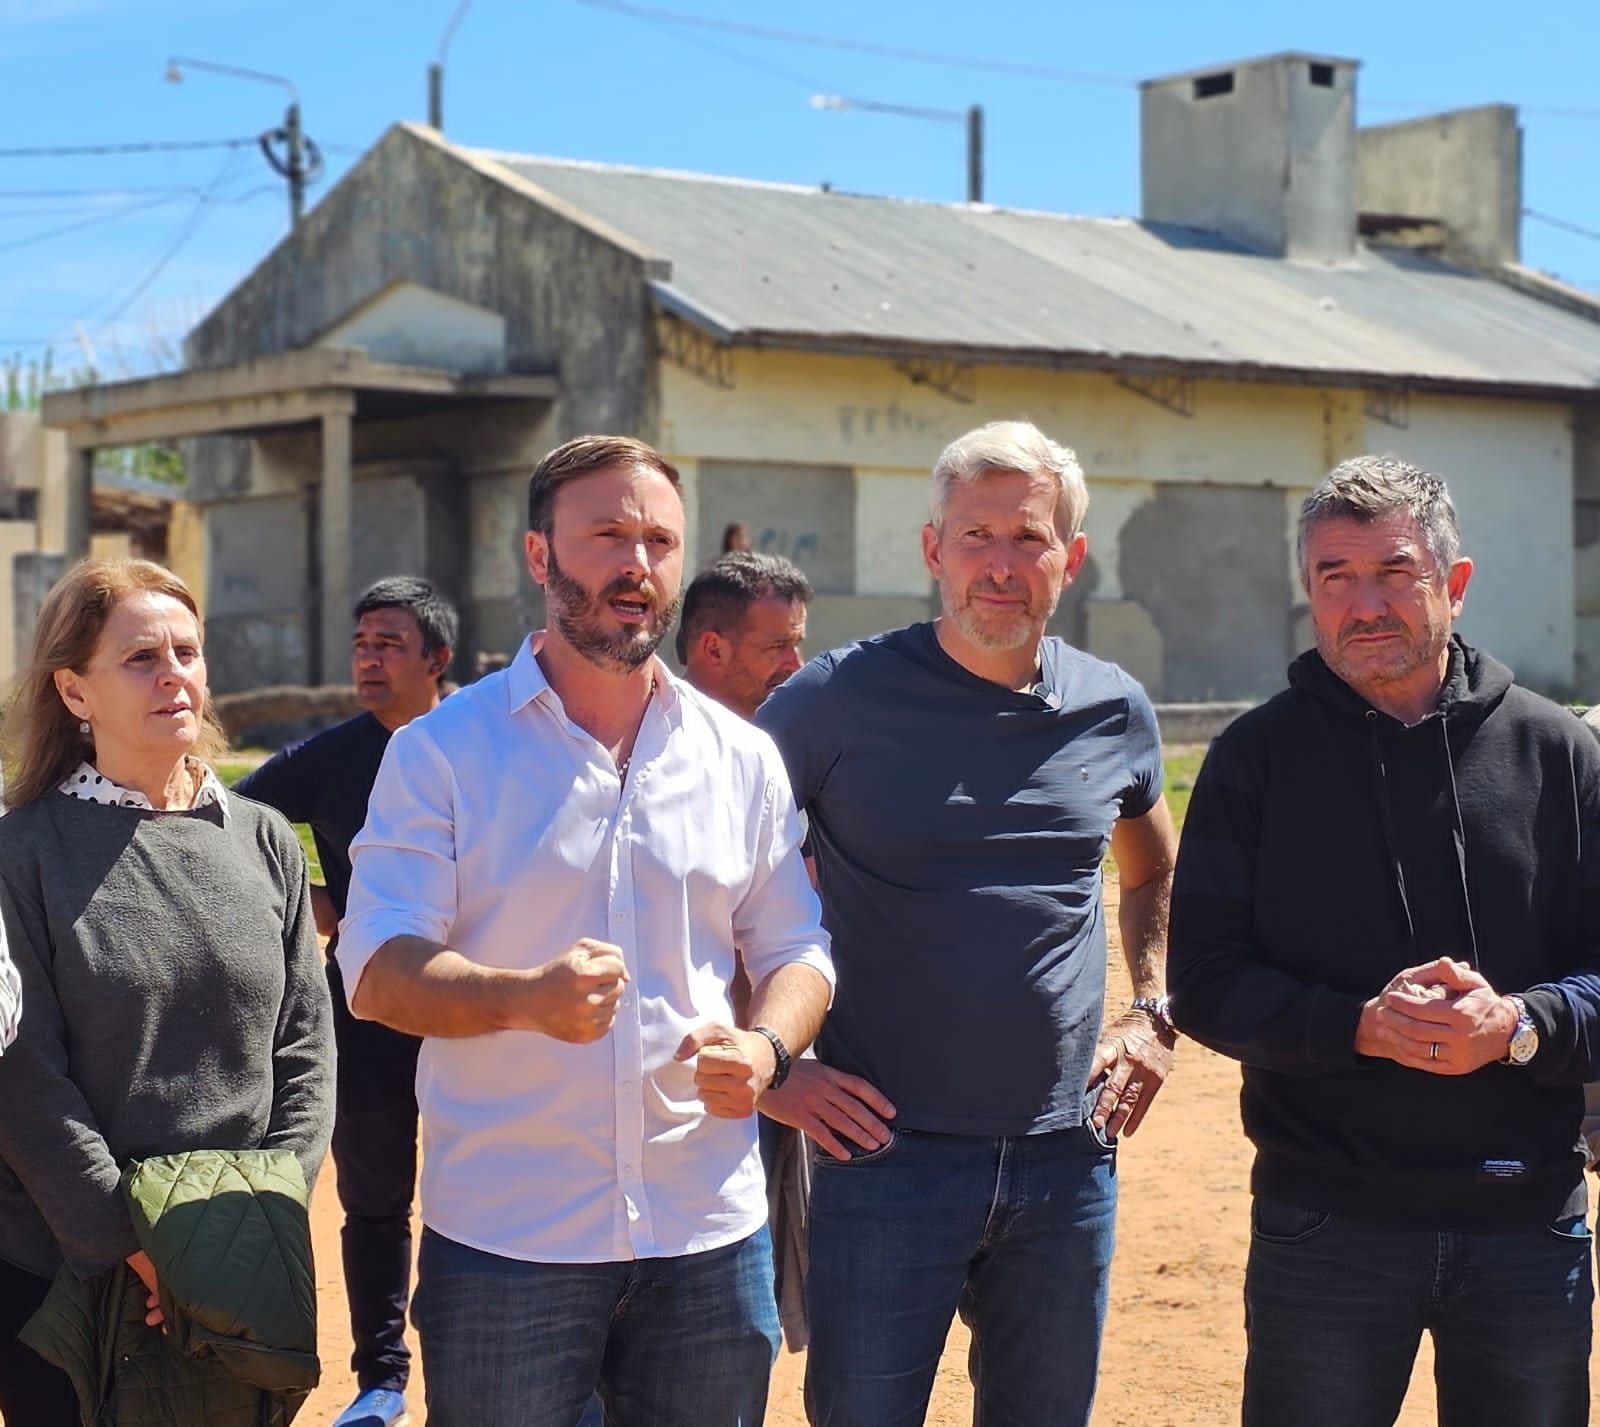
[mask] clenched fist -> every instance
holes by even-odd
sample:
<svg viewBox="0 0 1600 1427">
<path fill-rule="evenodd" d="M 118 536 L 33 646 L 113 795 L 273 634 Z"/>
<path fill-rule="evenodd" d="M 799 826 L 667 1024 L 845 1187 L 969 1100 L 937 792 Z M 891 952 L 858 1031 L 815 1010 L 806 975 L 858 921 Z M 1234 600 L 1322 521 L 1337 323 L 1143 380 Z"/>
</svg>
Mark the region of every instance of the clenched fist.
<svg viewBox="0 0 1600 1427">
<path fill-rule="evenodd" d="M 745 1118 L 754 1113 L 756 1101 L 776 1074 L 776 1056 L 770 1041 L 759 1033 L 736 1029 L 719 1023 L 708 1023 L 695 1028 L 682 1042 L 675 1058 L 681 1062 L 696 1057 L 695 1087 L 708 1113 L 721 1118 Z"/>
<path fill-rule="evenodd" d="M 584 938 L 534 972 L 530 987 L 530 1027 L 564 1042 L 582 1044 L 597 1040 L 611 1029 L 624 988 L 630 979 L 619 947 L 589 938 Z"/>
</svg>

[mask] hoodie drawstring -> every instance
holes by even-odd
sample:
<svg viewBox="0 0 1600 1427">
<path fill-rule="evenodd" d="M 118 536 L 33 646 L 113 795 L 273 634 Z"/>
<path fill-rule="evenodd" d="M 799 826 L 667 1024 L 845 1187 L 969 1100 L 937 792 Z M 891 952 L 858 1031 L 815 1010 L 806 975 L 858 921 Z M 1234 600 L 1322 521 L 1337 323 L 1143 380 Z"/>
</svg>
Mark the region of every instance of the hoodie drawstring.
<svg viewBox="0 0 1600 1427">
<path fill-rule="evenodd" d="M 1481 972 L 1470 894 L 1466 853 L 1464 821 L 1460 804 L 1447 723 L 1442 717 L 1439 721 L 1451 794 L 1453 818 L 1452 834 L 1460 882 L 1469 950 L 1469 965 Z"/>
<path fill-rule="evenodd" d="M 1380 737 L 1377 711 L 1368 708 L 1365 714 L 1373 760 L 1375 788 L 1385 845 L 1413 953 L 1420 960 L 1423 954 L 1418 944 L 1415 924 L 1410 905 L 1389 793 L 1387 769 Z M 1466 926 L 1469 964 L 1480 971 L 1478 947 L 1470 898 L 1464 825 L 1446 719 L 1438 718 L 1451 797 L 1452 837 Z"/>
<path fill-rule="evenodd" d="M 1398 841 L 1395 833 L 1392 808 L 1388 790 L 1388 776 L 1379 735 L 1378 716 L 1375 710 L 1368 709 L 1365 714 L 1373 760 L 1375 787 L 1385 845 L 1414 957 L 1420 957 L 1414 921 L 1409 903 L 1403 866 L 1399 856 Z"/>
</svg>

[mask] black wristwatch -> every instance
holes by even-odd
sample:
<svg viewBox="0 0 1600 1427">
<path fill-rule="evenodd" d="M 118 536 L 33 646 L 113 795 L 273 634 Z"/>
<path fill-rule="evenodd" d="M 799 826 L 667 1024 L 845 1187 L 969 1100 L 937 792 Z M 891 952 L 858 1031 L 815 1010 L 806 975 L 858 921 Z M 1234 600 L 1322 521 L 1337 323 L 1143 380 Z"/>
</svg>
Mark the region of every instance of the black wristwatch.
<svg viewBox="0 0 1600 1427">
<path fill-rule="evenodd" d="M 784 1043 L 777 1033 L 765 1026 L 758 1025 L 751 1028 L 754 1032 L 765 1037 L 772 1045 L 775 1056 L 775 1071 L 767 1089 L 776 1089 L 782 1086 L 789 1075 L 792 1064 L 791 1057 Z"/>
</svg>

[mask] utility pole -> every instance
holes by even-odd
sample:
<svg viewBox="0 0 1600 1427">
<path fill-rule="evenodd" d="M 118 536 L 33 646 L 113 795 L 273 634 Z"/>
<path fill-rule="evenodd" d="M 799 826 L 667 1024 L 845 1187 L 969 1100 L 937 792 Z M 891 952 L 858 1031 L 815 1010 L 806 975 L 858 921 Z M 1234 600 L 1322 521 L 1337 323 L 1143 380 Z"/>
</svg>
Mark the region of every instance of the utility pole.
<svg viewBox="0 0 1600 1427">
<path fill-rule="evenodd" d="M 843 111 L 852 110 L 946 123 L 964 124 L 966 133 L 966 200 L 971 203 L 983 202 L 983 108 L 975 104 L 964 111 L 932 107 L 904 105 L 835 95 L 815 94 L 809 100 L 811 107 L 821 110 Z"/>
<path fill-rule="evenodd" d="M 984 115 L 982 106 L 974 104 L 967 109 L 967 201 L 973 204 L 983 202 L 984 167 L 983 160 L 983 133 Z"/>
<path fill-rule="evenodd" d="M 307 178 L 304 140 L 298 103 L 292 103 L 287 107 L 283 132 L 287 157 L 282 172 L 287 179 L 292 227 L 297 227 L 303 218 L 305 189 Z M 276 167 L 274 156 L 268 151 L 268 161 Z"/>
<path fill-rule="evenodd" d="M 428 124 L 442 135 L 444 126 L 443 111 L 443 91 L 444 69 L 449 47 L 456 31 L 470 7 L 472 0 L 459 0 L 441 35 L 436 60 L 428 68 Z"/>
<path fill-rule="evenodd" d="M 282 126 L 260 135 L 259 144 L 266 161 L 287 183 L 292 228 L 298 227 L 304 213 L 306 187 L 322 169 L 321 150 L 303 130 L 298 92 L 293 82 L 279 75 L 186 57 L 174 57 L 168 60 L 166 79 L 172 83 L 182 82 L 185 69 L 191 69 L 283 87 L 290 94 Z"/>
</svg>

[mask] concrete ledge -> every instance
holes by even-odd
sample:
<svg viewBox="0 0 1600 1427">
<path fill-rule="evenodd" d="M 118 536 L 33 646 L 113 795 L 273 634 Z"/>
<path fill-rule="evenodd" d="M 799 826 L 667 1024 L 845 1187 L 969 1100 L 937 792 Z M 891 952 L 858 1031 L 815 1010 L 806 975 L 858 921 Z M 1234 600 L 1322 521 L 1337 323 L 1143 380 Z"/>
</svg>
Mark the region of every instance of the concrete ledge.
<svg viewBox="0 0 1600 1427">
<path fill-rule="evenodd" d="M 1163 742 L 1169 744 L 1208 743 L 1236 718 L 1254 706 L 1253 702 L 1208 702 L 1176 704 L 1159 703 L 1154 706 Z"/>
<path fill-rule="evenodd" d="M 263 746 L 273 749 L 355 715 L 361 709 L 353 686 L 340 685 L 311 686 L 281 685 L 216 696 L 212 704 L 233 746 Z"/>
</svg>

